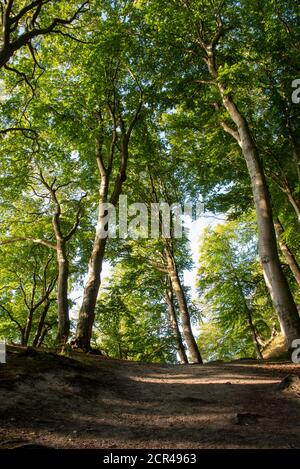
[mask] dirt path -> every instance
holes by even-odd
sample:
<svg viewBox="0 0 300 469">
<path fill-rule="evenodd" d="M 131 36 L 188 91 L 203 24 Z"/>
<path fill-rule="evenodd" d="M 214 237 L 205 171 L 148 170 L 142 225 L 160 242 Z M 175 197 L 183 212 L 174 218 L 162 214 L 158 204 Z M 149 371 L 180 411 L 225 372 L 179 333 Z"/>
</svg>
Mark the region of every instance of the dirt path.
<svg viewBox="0 0 300 469">
<path fill-rule="evenodd" d="M 16 352 L 9 355 L 8 364 L 0 366 L 0 449 L 31 444 L 63 448 L 300 448 L 300 401 L 298 393 L 281 392 L 277 385 L 288 373 L 300 374 L 299 366 L 285 363 L 260 363 L 253 361 L 240 361 L 227 364 L 213 364 L 202 366 L 166 366 L 107 360 L 99 357 L 84 358 L 78 354 L 72 359 L 46 354 L 22 355 Z"/>
</svg>

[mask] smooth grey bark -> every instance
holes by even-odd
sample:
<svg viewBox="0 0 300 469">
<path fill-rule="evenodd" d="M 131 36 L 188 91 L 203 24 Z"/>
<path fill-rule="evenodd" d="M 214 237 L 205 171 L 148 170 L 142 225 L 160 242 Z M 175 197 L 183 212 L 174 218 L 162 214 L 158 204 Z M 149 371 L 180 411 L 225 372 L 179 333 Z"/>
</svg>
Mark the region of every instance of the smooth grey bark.
<svg viewBox="0 0 300 469">
<path fill-rule="evenodd" d="M 265 280 L 271 296 L 273 304 L 278 315 L 281 329 L 286 341 L 287 347 L 291 350 L 293 340 L 300 337 L 300 321 L 299 314 L 287 281 L 282 270 L 277 249 L 276 237 L 273 222 L 273 216 L 267 184 L 263 168 L 260 159 L 258 149 L 252 135 L 246 119 L 240 111 L 234 101 L 232 97 L 228 92 L 225 85 L 218 80 L 218 70 L 216 62 L 215 48 L 219 40 L 223 33 L 223 28 L 221 18 L 218 18 L 219 28 L 213 41 L 208 44 L 204 43 L 203 39 L 199 37 L 199 43 L 206 54 L 205 61 L 214 83 L 218 90 L 224 106 L 236 128 L 231 128 L 226 122 L 222 121 L 221 124 L 224 130 L 232 136 L 237 141 L 241 148 L 247 167 L 250 178 L 256 213 L 258 229 L 258 237 L 259 253 Z"/>
<path fill-rule="evenodd" d="M 84 288 L 83 299 L 79 313 L 75 339 L 73 343 L 74 348 L 79 348 L 85 351 L 89 350 L 95 316 L 95 311 L 97 299 L 101 283 L 101 274 L 107 240 L 107 231 L 109 220 L 109 213 L 103 209 L 103 205 L 109 201 L 112 205 L 116 206 L 122 191 L 123 184 L 126 180 L 126 173 L 129 155 L 129 143 L 132 132 L 139 118 L 142 105 L 142 95 L 141 100 L 127 130 L 126 130 L 124 121 L 119 114 L 117 118 L 115 111 L 110 107 L 113 126 L 110 148 L 107 165 L 105 165 L 102 152 L 103 140 L 102 131 L 96 139 L 96 148 L 95 152 L 98 171 L 100 178 L 99 201 L 99 209 L 95 235 L 91 255 L 89 260 L 87 281 Z M 114 186 L 110 198 L 108 198 L 109 188 L 114 159 L 115 149 L 117 141 L 117 120 L 120 128 L 120 159 L 119 170 L 114 182 Z"/>
<path fill-rule="evenodd" d="M 70 328 L 69 308 L 68 295 L 69 264 L 68 258 L 66 250 L 66 243 L 64 239 L 59 239 L 57 243 L 57 251 L 58 273 L 57 287 L 58 315 L 58 325 L 57 342 L 62 344 L 67 342 L 69 334 Z"/>
<path fill-rule="evenodd" d="M 57 295 L 58 307 L 58 330 L 56 340 L 59 344 L 67 343 L 70 327 L 68 293 L 69 261 L 67 256 L 66 245 L 67 241 L 73 233 L 65 237 L 62 232 L 61 223 L 61 206 L 57 197 L 57 189 L 55 189 L 54 184 L 48 184 L 40 170 L 40 179 L 49 192 L 55 208 L 52 219 L 52 224 L 56 242 L 55 248 L 57 257 L 58 273 L 57 287 L 58 289 Z"/>
<path fill-rule="evenodd" d="M 76 332 L 75 343 L 75 347 L 87 351 L 90 349 L 90 343 L 95 316 L 95 311 L 96 303 L 101 282 L 101 275 L 107 238 L 100 238 L 96 231 L 104 228 L 103 217 L 99 217 L 97 224 L 93 247 L 89 262 L 87 279 L 85 284 L 83 298 L 79 314 Z"/>
<path fill-rule="evenodd" d="M 195 339 L 192 331 L 191 322 L 186 299 L 182 286 L 178 273 L 176 263 L 172 251 L 168 245 L 165 250 L 165 254 L 167 262 L 167 267 L 168 273 L 174 294 L 176 297 L 178 304 L 184 338 L 192 361 L 194 363 L 202 364 L 203 363 L 200 352 Z"/>
<path fill-rule="evenodd" d="M 70 330 L 69 305 L 68 296 L 69 264 L 67 249 L 67 243 L 75 234 L 79 226 L 82 208 L 81 203 L 86 194 L 82 196 L 79 202 L 76 214 L 76 218 L 72 227 L 68 233 L 64 235 L 62 227 L 61 220 L 62 213 L 61 204 L 58 198 L 57 193 L 61 186 L 55 186 L 56 178 L 51 184 L 47 182 L 40 168 L 39 173 L 41 182 L 45 186 L 49 193 L 54 206 L 54 210 L 52 218 L 52 225 L 55 237 L 56 244 L 50 245 L 56 252 L 58 269 L 57 289 L 58 315 L 58 330 L 56 340 L 59 344 L 63 344 L 67 342 L 69 336 Z"/>
<path fill-rule="evenodd" d="M 168 308 L 171 328 L 173 332 L 176 343 L 176 349 L 181 363 L 188 364 L 188 360 L 183 342 L 180 331 L 177 318 L 176 311 L 174 303 L 174 298 L 172 288 L 170 281 L 169 280 L 169 284 L 166 290 L 166 301 Z"/>
</svg>

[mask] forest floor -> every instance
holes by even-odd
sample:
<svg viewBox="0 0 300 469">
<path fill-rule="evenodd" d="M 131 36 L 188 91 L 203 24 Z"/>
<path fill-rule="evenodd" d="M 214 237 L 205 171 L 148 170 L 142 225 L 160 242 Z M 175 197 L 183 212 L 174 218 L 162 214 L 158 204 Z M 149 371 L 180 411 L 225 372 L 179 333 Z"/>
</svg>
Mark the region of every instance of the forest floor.
<svg viewBox="0 0 300 469">
<path fill-rule="evenodd" d="M 77 448 L 200 448 L 300 448 L 300 389 L 281 391 L 278 385 L 286 375 L 293 374 L 300 376 L 300 366 L 280 361 L 269 361 L 241 360 L 228 363 L 213 363 L 202 366 L 194 365 L 163 365 L 106 359 L 100 356 L 73 353 L 71 358 L 44 352 L 25 351 L 19 348 L 10 348 L 6 364 L 0 364 L 0 448 L 30 447 Z"/>
</svg>

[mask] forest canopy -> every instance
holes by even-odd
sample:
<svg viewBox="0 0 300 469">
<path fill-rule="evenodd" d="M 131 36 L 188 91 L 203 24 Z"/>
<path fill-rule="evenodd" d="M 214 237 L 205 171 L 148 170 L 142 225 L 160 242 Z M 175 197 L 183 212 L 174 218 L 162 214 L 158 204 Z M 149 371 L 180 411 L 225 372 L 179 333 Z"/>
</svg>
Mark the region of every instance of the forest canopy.
<svg viewBox="0 0 300 469">
<path fill-rule="evenodd" d="M 264 350 L 276 335 L 283 334 L 287 350 L 293 351 L 293 342 L 300 337 L 299 297 L 300 277 L 300 15 L 295 0 L 171 0 L 84 0 L 0 0 L 1 31 L 0 68 L 0 336 L 12 343 L 37 347 L 63 347 L 67 346 L 86 352 L 94 348 L 112 358 L 175 363 L 192 363 L 248 357 L 263 359 Z M 191 234 L 184 224 L 196 230 L 198 259 L 192 257 Z M 192 273 L 192 284 L 185 283 L 185 272 Z"/>
</svg>

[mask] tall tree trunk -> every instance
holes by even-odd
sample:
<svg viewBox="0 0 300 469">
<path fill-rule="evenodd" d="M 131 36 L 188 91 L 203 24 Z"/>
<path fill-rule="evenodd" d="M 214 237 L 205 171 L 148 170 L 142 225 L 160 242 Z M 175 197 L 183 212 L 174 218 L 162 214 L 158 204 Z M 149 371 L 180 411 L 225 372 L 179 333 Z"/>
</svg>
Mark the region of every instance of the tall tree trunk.
<svg viewBox="0 0 300 469">
<path fill-rule="evenodd" d="M 263 359 L 263 357 L 261 351 L 259 339 L 252 319 L 252 313 L 247 304 L 246 306 L 246 310 L 247 318 L 253 341 L 254 345 L 256 349 L 257 355 L 259 359 Z"/>
<path fill-rule="evenodd" d="M 96 303 L 101 282 L 101 275 L 107 238 L 101 238 L 98 233 L 104 229 L 105 222 L 103 220 L 103 216 L 99 215 L 97 223 L 96 232 L 93 248 L 89 262 L 88 273 L 83 296 L 82 304 L 80 309 L 76 332 L 75 342 L 77 347 L 83 350 L 88 351 L 90 348 L 90 344 L 95 316 L 95 311 Z"/>
<path fill-rule="evenodd" d="M 50 300 L 48 299 L 45 304 L 41 315 L 40 318 L 36 333 L 36 334 L 33 341 L 33 347 L 37 347 L 41 336 L 42 334 L 43 329 L 46 317 L 47 316 L 50 305 Z"/>
<path fill-rule="evenodd" d="M 300 268 L 298 263 L 294 255 L 287 244 L 283 236 L 284 232 L 283 226 L 282 225 L 279 219 L 277 218 L 276 222 L 274 223 L 275 229 L 277 235 L 280 248 L 292 272 L 299 287 L 300 287 Z"/>
<path fill-rule="evenodd" d="M 276 237 L 273 222 L 273 217 L 266 179 L 259 156 L 258 150 L 246 120 L 227 91 L 226 86 L 219 82 L 214 49 L 216 44 L 203 45 L 202 46 L 207 53 L 206 61 L 209 72 L 217 84 L 223 103 L 237 130 L 230 128 L 224 121 L 222 124 L 223 128 L 237 140 L 242 150 L 251 180 L 252 191 L 255 205 L 258 229 L 258 239 L 260 259 L 263 267 L 264 275 L 273 303 L 278 315 L 282 332 L 286 340 L 287 347 L 291 350 L 293 340 L 300 337 L 300 321 L 299 314 L 287 281 L 282 270 L 277 249 Z"/>
<path fill-rule="evenodd" d="M 188 364 L 188 361 L 183 342 L 179 328 L 174 302 L 173 293 L 171 284 L 170 283 L 166 291 L 166 302 L 168 306 L 171 327 L 175 338 L 176 344 L 176 349 L 181 363 Z"/>
<path fill-rule="evenodd" d="M 33 308 L 30 308 L 28 312 L 27 321 L 26 319 L 26 324 L 23 337 L 22 338 L 22 345 L 28 345 L 28 343 L 30 335 L 32 328 L 32 322 L 33 318 L 34 310 Z"/>
<path fill-rule="evenodd" d="M 41 347 L 42 346 L 46 336 L 48 333 L 50 329 L 44 326 L 42 333 L 38 341 L 37 347 Z"/>
<path fill-rule="evenodd" d="M 192 331 L 191 323 L 187 305 L 186 299 L 181 283 L 178 273 L 177 268 L 173 254 L 170 250 L 168 246 L 165 250 L 166 260 L 167 258 L 167 264 L 168 274 L 171 282 L 172 288 L 177 300 L 180 314 L 184 338 L 187 345 L 188 351 L 191 357 L 193 363 L 198 363 L 202 364 L 202 358 Z"/>
<path fill-rule="evenodd" d="M 288 347 L 290 350 L 293 340 L 300 337 L 300 318 L 292 295 L 285 277 L 283 273 L 278 254 L 276 242 L 276 237 L 273 224 L 273 217 L 266 180 L 255 143 L 252 137 L 246 121 L 228 95 L 224 94 L 223 87 L 221 86 L 222 94 L 224 103 L 232 119 L 237 126 L 240 139 L 240 143 L 246 162 L 251 181 L 257 217 L 259 253 L 265 276 L 272 300 L 279 317 L 280 325 Z"/>
<path fill-rule="evenodd" d="M 111 171 L 105 167 L 102 152 L 103 138 L 101 136 L 96 139 L 96 148 L 95 153 L 98 170 L 100 177 L 100 181 L 98 215 L 94 240 L 91 255 L 89 260 L 87 280 L 85 284 L 82 303 L 79 313 L 79 317 L 77 325 L 75 341 L 75 346 L 85 351 L 90 350 L 90 343 L 92 335 L 92 330 L 95 318 L 95 309 L 101 281 L 101 276 L 107 239 L 105 233 L 108 228 L 108 212 L 104 210 L 103 204 L 107 203 L 109 186 L 109 179 Z"/>
<path fill-rule="evenodd" d="M 61 344 L 66 343 L 68 339 L 70 328 L 69 310 L 68 297 L 68 287 L 69 267 L 69 263 L 66 251 L 66 243 L 64 239 L 59 239 L 57 243 L 57 250 L 58 272 L 57 290 L 58 298 L 58 325 L 57 342 Z"/>
<path fill-rule="evenodd" d="M 105 165 L 102 149 L 104 138 L 103 122 L 100 115 L 100 133 L 96 139 L 96 149 L 95 153 L 97 166 L 101 181 L 100 187 L 99 212 L 93 247 L 89 262 L 87 282 L 85 286 L 82 304 L 80 309 L 74 345 L 86 351 L 90 349 L 90 343 L 92 335 L 92 329 L 95 317 L 95 311 L 96 303 L 101 282 L 101 275 L 105 252 L 107 237 L 103 237 L 102 233 L 108 228 L 109 213 L 103 214 L 103 203 L 107 203 L 109 186 L 111 176 L 113 167 L 114 156 L 117 140 L 117 130 L 119 127 L 120 151 L 120 159 L 119 170 L 114 182 L 113 190 L 109 202 L 115 207 L 121 194 L 123 184 L 126 180 L 126 172 L 129 155 L 129 143 L 132 132 L 139 118 L 142 107 L 142 93 L 140 89 L 140 101 L 127 129 L 120 110 L 116 108 L 116 102 L 108 106 L 112 121 L 112 130 L 109 154 Z"/>
<path fill-rule="evenodd" d="M 107 169 L 104 164 L 102 153 L 101 140 L 96 140 L 96 159 L 101 179 L 99 205 L 99 211 L 93 247 L 89 262 L 88 275 L 84 290 L 83 299 L 79 314 L 79 318 L 76 331 L 75 346 L 87 352 L 90 348 L 90 344 L 95 316 L 95 308 L 101 282 L 101 275 L 104 258 L 107 238 L 102 235 L 108 228 L 109 213 L 103 210 L 103 203 L 107 203 L 108 197 L 109 181 L 112 169 L 112 163 L 115 140 L 115 135 L 113 135 L 111 147 L 111 156 Z M 126 180 L 126 171 L 128 159 L 128 153 L 129 137 L 124 128 L 124 123 L 122 123 L 121 152 L 121 161 L 118 175 L 115 180 L 112 194 L 110 198 L 110 203 L 115 206 L 118 202 L 119 197 L 122 191 L 123 184 Z"/>
<path fill-rule="evenodd" d="M 57 193 L 61 186 L 55 186 L 56 177 L 51 184 L 47 182 L 41 169 L 39 169 L 40 180 L 47 189 L 51 197 L 55 209 L 52 218 L 52 224 L 56 242 L 54 246 L 48 242 L 47 245 L 56 250 L 57 257 L 58 271 L 57 287 L 58 293 L 58 330 L 56 340 L 59 344 L 63 344 L 67 342 L 70 330 L 69 308 L 68 299 L 68 290 L 69 262 L 67 252 L 67 243 L 76 232 L 80 223 L 81 203 L 86 194 L 81 197 L 76 214 L 76 218 L 73 226 L 69 232 L 64 235 L 61 223 L 62 209 Z"/>
</svg>

